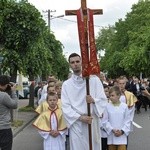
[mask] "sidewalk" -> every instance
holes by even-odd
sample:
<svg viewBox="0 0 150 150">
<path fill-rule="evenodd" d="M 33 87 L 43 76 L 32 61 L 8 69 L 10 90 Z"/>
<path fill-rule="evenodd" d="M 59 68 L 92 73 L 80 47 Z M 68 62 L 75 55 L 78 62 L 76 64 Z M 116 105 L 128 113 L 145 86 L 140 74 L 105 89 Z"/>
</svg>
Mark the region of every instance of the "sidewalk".
<svg viewBox="0 0 150 150">
<path fill-rule="evenodd" d="M 13 114 L 14 118 L 14 120 L 24 121 L 23 122 L 23 124 L 21 126 L 17 127 L 12 127 L 13 135 L 14 137 L 21 131 L 30 123 L 37 117 L 37 114 L 34 112 L 18 112 L 18 110 L 14 110 Z M 27 106 L 28 102 L 28 100 L 19 100 L 18 106 L 19 105 L 18 107 L 21 108 L 19 107 L 23 107 Z"/>
</svg>

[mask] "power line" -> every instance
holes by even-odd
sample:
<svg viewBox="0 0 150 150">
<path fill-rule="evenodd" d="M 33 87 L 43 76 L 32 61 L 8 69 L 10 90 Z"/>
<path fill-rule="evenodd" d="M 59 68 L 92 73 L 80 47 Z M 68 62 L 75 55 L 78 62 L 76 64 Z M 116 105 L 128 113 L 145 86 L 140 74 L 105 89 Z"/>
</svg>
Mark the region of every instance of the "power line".
<svg viewBox="0 0 150 150">
<path fill-rule="evenodd" d="M 77 21 L 72 20 L 64 18 L 58 18 L 69 22 L 77 23 Z M 96 27 L 103 28 L 105 26 L 93 25 Z"/>
</svg>

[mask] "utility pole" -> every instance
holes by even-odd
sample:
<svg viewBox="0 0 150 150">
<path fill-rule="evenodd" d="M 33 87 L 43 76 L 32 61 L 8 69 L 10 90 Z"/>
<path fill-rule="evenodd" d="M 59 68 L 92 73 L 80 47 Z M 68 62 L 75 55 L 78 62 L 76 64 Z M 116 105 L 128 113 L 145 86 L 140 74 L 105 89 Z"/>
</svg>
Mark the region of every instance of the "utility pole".
<svg viewBox="0 0 150 150">
<path fill-rule="evenodd" d="M 51 31 L 51 26 L 50 21 L 52 16 L 51 13 L 56 12 L 56 10 L 52 10 L 48 9 L 47 13 L 48 11 L 48 26 Z"/>
<path fill-rule="evenodd" d="M 47 13 L 47 15 L 46 15 L 48 18 L 48 27 L 51 31 L 51 21 L 52 19 L 64 17 L 64 15 L 60 15 L 56 16 L 50 14 L 56 12 L 56 10 L 52 10 L 48 9 L 49 10 L 43 11 L 43 13 Z"/>
</svg>

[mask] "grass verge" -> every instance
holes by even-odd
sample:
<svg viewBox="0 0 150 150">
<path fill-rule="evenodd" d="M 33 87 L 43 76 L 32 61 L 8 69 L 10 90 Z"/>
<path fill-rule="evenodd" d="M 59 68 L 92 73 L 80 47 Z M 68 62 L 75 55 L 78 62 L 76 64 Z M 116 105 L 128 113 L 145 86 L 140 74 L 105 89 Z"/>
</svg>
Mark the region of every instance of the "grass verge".
<svg viewBox="0 0 150 150">
<path fill-rule="evenodd" d="M 34 112 L 34 108 L 30 106 L 27 106 L 19 108 L 19 110 L 17 111 L 24 112 Z"/>
<path fill-rule="evenodd" d="M 23 121 L 21 120 L 14 120 L 11 124 L 12 127 L 18 127 L 23 125 Z"/>
</svg>

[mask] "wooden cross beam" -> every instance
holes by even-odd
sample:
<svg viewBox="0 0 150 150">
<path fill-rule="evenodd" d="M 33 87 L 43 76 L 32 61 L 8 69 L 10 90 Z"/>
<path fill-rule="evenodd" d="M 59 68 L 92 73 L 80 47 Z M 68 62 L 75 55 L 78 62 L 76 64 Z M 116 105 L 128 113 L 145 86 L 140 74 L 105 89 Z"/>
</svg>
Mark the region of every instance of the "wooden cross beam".
<svg viewBox="0 0 150 150">
<path fill-rule="evenodd" d="M 86 0 L 81 0 L 81 7 L 83 11 L 83 14 L 86 15 L 87 15 L 87 9 Z M 76 15 L 76 11 L 78 10 L 66 10 L 65 13 L 65 15 Z M 103 14 L 103 10 L 101 9 L 93 9 L 93 13 L 96 15 L 101 14 Z"/>
<path fill-rule="evenodd" d="M 86 40 L 87 50 L 88 48 L 88 40 L 87 25 L 87 5 L 86 0 L 81 0 L 81 8 L 83 13 L 85 26 L 84 27 L 84 31 L 86 39 Z M 66 10 L 65 13 L 65 15 L 77 15 L 77 10 Z M 103 10 L 101 9 L 93 9 L 92 8 L 93 14 L 98 15 L 99 14 L 103 14 Z"/>
</svg>

